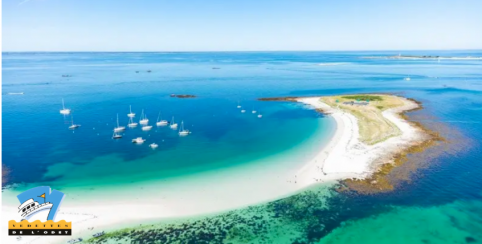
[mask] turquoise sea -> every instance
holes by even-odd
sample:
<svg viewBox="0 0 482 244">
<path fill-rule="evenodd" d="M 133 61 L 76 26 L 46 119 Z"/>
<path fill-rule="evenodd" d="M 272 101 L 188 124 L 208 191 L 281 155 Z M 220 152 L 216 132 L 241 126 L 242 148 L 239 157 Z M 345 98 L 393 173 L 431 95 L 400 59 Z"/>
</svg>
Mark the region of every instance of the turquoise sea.
<svg viewBox="0 0 482 244">
<path fill-rule="evenodd" d="M 59 190 L 99 187 L 120 188 L 126 184 L 200 174 L 242 165 L 276 163 L 269 159 L 289 157 L 294 164 L 289 167 L 297 167 L 316 153 L 319 144 L 329 139 L 335 128 L 331 119 L 299 104 L 284 102 L 261 102 L 256 99 L 263 97 L 300 96 L 382 92 L 393 93 L 416 99 L 423 103 L 424 109 L 408 114 L 411 118 L 441 133 L 449 142 L 416 155 L 410 155 L 407 167 L 419 168 L 405 180 L 398 180 L 393 192 L 365 195 L 354 192 L 336 192 L 333 187 L 320 186 L 281 200 L 235 211 L 230 215 L 215 216 L 208 220 L 215 228 L 201 237 L 213 243 L 482 243 L 482 167 L 480 154 L 482 147 L 482 60 L 415 60 L 365 59 L 361 57 L 397 55 L 399 51 L 385 52 L 235 52 L 173 53 L 3 53 L 2 109 L 3 169 L 8 171 L 3 187 L 47 185 Z M 129 104 L 138 117 L 143 108 L 151 122 L 155 121 L 160 110 L 163 119 L 183 121 L 192 134 L 182 138 L 168 128 L 154 128 L 150 131 L 127 130 L 121 140 L 111 140 L 112 130 L 118 113 L 121 124 L 126 124 Z M 482 51 L 402 51 L 403 55 L 482 56 Z M 74 121 L 82 126 L 74 132 L 68 129 L 72 117 L 59 114 L 62 97 L 72 112 Z M 248 226 L 249 221 L 227 221 L 234 215 L 247 216 L 256 223 Z M 147 139 L 145 145 L 133 145 L 130 140 L 140 135 Z M 172 98 L 169 94 L 191 94 L 198 97 L 189 99 Z M 226 220 L 229 225 L 216 226 L 216 217 Z M 153 141 L 160 147 L 154 151 L 147 146 Z M 256 110 L 264 116 L 258 119 L 250 110 Z M 246 109 L 246 113 L 239 113 L 238 103 Z M 8 95 L 19 91 L 25 95 Z M 133 237 L 143 241 L 145 236 Z"/>
</svg>

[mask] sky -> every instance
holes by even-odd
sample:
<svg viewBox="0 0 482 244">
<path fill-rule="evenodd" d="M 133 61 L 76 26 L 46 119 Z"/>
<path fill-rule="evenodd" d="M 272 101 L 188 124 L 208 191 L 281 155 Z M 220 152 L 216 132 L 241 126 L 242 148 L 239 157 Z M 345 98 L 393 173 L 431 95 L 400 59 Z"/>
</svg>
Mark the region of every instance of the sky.
<svg viewBox="0 0 482 244">
<path fill-rule="evenodd" d="M 11 51 L 261 51 L 306 50 L 367 50 L 482 49 L 482 0 L 296 0 L 121 0 L 4 0 L 2 4 L 2 51 Z"/>
</svg>

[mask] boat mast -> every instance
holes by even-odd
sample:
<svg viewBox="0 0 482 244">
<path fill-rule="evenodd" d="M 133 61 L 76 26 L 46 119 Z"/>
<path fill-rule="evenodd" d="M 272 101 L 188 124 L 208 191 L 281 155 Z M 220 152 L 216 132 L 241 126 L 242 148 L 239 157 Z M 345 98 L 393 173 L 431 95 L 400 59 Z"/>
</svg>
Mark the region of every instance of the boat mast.
<svg viewBox="0 0 482 244">
<path fill-rule="evenodd" d="M 117 127 L 119 127 L 119 118 L 117 113 Z"/>
<path fill-rule="evenodd" d="M 63 110 L 65 110 L 64 101 L 63 97 L 62 100 Z"/>
</svg>

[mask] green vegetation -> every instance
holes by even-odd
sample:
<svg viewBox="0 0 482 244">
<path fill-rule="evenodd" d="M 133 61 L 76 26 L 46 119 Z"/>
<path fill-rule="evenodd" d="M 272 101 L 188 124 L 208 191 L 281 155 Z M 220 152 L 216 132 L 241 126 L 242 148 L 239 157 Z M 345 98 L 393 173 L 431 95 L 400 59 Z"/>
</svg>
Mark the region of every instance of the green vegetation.
<svg viewBox="0 0 482 244">
<path fill-rule="evenodd" d="M 380 96 L 370 95 L 352 95 L 348 96 L 342 96 L 342 98 L 346 99 L 350 99 L 360 101 L 360 100 L 367 101 L 381 101 L 384 99 Z"/>
<path fill-rule="evenodd" d="M 401 133 L 398 127 L 384 117 L 382 113 L 384 110 L 401 106 L 405 104 L 402 98 L 390 95 L 354 94 L 353 95 L 341 96 L 336 96 L 322 97 L 321 100 L 332 107 L 336 107 L 355 116 L 358 120 L 359 126 L 360 140 L 365 143 L 371 145 L 381 142 L 391 137 L 399 135 Z M 343 104 L 346 102 L 350 102 L 354 100 L 361 100 L 365 101 L 370 100 L 369 104 L 363 105 L 359 105 Z M 337 99 L 340 103 L 335 103 Z"/>
</svg>

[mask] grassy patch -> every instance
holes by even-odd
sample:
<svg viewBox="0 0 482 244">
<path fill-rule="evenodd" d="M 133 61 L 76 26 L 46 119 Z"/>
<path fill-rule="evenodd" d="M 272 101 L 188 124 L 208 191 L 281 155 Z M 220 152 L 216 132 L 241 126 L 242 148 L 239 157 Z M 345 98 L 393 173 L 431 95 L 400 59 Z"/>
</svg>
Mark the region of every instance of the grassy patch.
<svg viewBox="0 0 482 244">
<path fill-rule="evenodd" d="M 367 101 L 383 101 L 383 98 L 381 96 L 371 95 L 352 95 L 348 96 L 342 96 L 342 98 L 347 99 L 354 100 Z"/>
<path fill-rule="evenodd" d="M 359 126 L 360 140 L 365 143 L 371 145 L 381 142 L 391 137 L 399 135 L 401 133 L 398 127 L 385 118 L 382 114 L 384 110 L 405 105 L 404 104 L 403 100 L 399 97 L 387 95 L 376 95 L 363 94 L 359 95 L 339 96 L 321 97 L 322 101 L 333 107 L 336 107 L 355 116 L 358 120 Z M 344 104 L 344 102 L 354 101 L 353 99 L 360 99 L 370 100 L 369 104 L 365 105 L 358 105 Z"/>
</svg>

